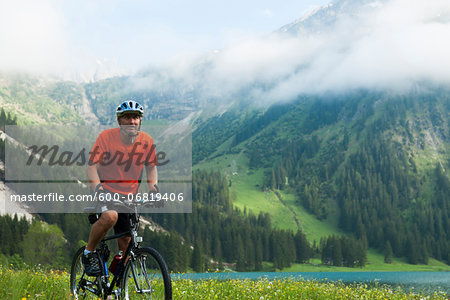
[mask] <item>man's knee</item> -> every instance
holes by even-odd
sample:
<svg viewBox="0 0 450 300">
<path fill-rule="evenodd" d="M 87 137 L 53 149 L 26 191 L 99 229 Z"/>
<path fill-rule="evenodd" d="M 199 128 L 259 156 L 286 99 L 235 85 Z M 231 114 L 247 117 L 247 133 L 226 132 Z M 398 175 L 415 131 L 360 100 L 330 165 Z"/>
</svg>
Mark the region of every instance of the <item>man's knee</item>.
<svg viewBox="0 0 450 300">
<path fill-rule="evenodd" d="M 107 211 L 102 213 L 99 220 L 101 223 L 101 224 L 110 228 L 114 226 L 116 223 L 118 219 L 118 213 L 115 211 L 110 210 L 112 211 Z"/>
</svg>

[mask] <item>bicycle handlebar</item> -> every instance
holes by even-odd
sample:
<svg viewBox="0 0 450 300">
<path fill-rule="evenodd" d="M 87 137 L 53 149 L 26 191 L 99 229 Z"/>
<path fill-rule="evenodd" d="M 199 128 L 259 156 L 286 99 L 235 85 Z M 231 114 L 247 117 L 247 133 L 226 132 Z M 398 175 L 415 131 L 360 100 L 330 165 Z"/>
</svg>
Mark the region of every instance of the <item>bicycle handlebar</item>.
<svg viewBox="0 0 450 300">
<path fill-rule="evenodd" d="M 135 202 L 137 201 L 126 200 L 122 201 L 118 200 L 113 200 L 115 201 L 111 201 L 104 203 L 99 203 L 94 207 L 88 207 L 84 208 L 84 212 L 87 213 L 100 213 L 110 209 L 122 209 L 127 210 L 125 211 L 129 213 L 133 213 L 137 212 L 137 207 L 140 206 L 147 208 L 153 207 L 155 206 L 155 202 L 145 201 Z"/>
</svg>

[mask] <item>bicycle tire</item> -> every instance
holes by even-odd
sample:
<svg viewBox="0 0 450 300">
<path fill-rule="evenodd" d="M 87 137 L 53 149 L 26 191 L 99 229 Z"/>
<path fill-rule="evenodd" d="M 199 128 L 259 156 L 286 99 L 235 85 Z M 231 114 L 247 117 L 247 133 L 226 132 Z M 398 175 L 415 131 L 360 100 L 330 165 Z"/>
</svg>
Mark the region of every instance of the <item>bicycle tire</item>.
<svg viewBox="0 0 450 300">
<path fill-rule="evenodd" d="M 172 288 L 170 275 L 166 264 L 163 258 L 155 249 L 148 247 L 144 248 L 140 248 L 135 251 L 135 261 L 129 260 L 124 271 L 124 276 L 122 282 L 122 291 L 123 299 L 132 299 L 135 294 L 140 299 L 163 299 L 168 300 L 172 299 Z M 132 263 L 134 267 L 140 290 L 139 290 L 137 288 L 132 270 Z M 142 293 L 141 290 L 145 290 Z"/>
<path fill-rule="evenodd" d="M 77 250 L 77 251 L 72 262 L 70 277 L 70 292 L 73 299 L 98 299 L 98 296 L 91 292 L 84 290 L 84 286 L 81 292 L 78 285 L 83 276 L 87 277 L 84 273 L 84 265 L 82 261 L 82 256 L 85 248 L 84 246 Z"/>
</svg>

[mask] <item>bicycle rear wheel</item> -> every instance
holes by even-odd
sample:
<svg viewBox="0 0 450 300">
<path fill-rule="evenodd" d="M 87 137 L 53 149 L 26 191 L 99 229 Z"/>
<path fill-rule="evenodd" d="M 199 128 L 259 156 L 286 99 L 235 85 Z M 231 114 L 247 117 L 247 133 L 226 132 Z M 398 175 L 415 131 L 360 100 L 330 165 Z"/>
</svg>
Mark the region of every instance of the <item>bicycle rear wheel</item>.
<svg viewBox="0 0 450 300">
<path fill-rule="evenodd" d="M 161 255 L 154 248 L 141 248 L 136 250 L 134 260 L 130 259 L 126 266 L 122 283 L 122 290 L 124 299 L 142 298 L 147 299 L 172 299 L 172 292 L 171 281 L 167 266 Z"/>
<path fill-rule="evenodd" d="M 99 284 L 97 281 L 98 278 L 88 277 L 85 273 L 84 265 L 82 261 L 82 255 L 84 251 L 85 247 L 81 247 L 81 248 L 77 250 L 72 263 L 70 277 L 70 289 L 71 295 L 73 299 L 98 299 L 99 296 L 95 295 L 98 290 Z M 92 278 L 96 281 L 91 281 Z"/>
</svg>

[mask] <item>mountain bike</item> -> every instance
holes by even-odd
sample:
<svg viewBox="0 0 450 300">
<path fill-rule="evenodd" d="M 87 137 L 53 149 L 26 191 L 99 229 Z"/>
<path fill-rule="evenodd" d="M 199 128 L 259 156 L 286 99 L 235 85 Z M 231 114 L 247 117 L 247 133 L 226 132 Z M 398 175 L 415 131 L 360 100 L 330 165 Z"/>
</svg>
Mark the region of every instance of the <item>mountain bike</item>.
<svg viewBox="0 0 450 300">
<path fill-rule="evenodd" d="M 137 204 L 126 204 L 120 202 L 115 204 L 129 209 L 131 213 L 129 215 L 130 231 L 110 236 L 102 239 L 96 250 L 100 260 L 101 270 L 101 274 L 95 277 L 86 275 L 82 258 L 85 247 L 81 247 L 76 253 L 72 262 L 70 278 L 70 288 L 71 294 L 74 299 L 98 298 L 107 300 L 110 295 L 116 299 L 130 299 L 134 298 L 145 299 L 172 299 L 172 291 L 171 280 L 168 268 L 163 258 L 155 249 L 148 247 L 140 247 L 140 243 L 144 240 L 138 235 L 139 223 L 139 215 L 137 211 Z M 131 240 L 129 246 L 118 263 L 115 271 L 112 275 L 108 271 L 108 260 L 110 252 L 106 242 L 131 234 Z M 95 218 L 90 223 L 94 223 L 99 214 L 90 214 Z M 95 208 L 87 208 L 86 212 L 94 212 Z"/>
</svg>

